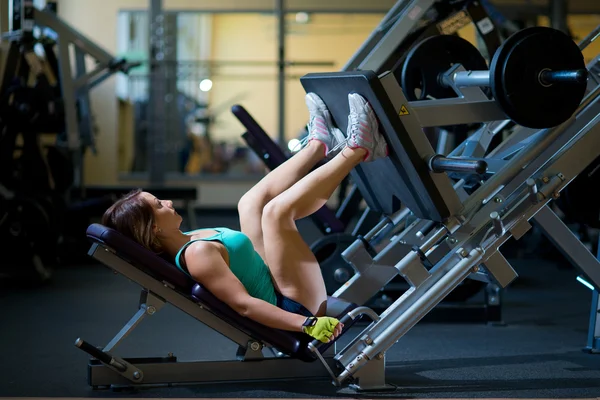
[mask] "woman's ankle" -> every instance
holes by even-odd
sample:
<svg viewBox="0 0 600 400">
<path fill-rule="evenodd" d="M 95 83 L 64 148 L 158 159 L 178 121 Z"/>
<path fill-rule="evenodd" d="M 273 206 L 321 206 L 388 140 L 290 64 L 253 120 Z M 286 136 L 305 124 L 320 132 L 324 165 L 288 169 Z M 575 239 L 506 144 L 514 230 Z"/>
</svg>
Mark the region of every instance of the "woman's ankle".
<svg viewBox="0 0 600 400">
<path fill-rule="evenodd" d="M 361 162 L 367 159 L 369 155 L 369 151 L 366 148 L 358 146 L 347 146 L 342 152 L 346 158 L 356 158 Z"/>
</svg>

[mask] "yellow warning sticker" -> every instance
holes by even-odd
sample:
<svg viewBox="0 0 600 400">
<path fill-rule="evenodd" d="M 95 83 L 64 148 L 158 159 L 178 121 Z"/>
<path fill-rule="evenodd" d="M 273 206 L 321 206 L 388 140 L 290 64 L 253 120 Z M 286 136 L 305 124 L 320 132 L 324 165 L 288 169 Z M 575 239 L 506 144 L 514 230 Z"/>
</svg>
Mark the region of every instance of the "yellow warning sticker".
<svg viewBox="0 0 600 400">
<path fill-rule="evenodd" d="M 400 109 L 399 114 L 401 116 L 409 115 L 409 112 L 405 105 L 402 105 Z"/>
</svg>

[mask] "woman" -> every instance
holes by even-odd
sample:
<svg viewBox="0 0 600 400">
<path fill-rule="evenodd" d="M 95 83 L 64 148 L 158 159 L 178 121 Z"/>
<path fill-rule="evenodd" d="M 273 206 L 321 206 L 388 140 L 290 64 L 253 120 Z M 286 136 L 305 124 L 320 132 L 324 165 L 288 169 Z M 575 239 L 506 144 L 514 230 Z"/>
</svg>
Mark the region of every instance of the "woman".
<svg viewBox="0 0 600 400">
<path fill-rule="evenodd" d="M 387 144 L 378 131 L 378 122 L 369 104 L 358 94 L 349 94 L 350 113 L 346 138 L 333 124 L 330 113 L 321 99 L 312 92 L 305 96 L 310 114 L 306 146 L 284 163 L 267 175 L 240 199 L 238 206 L 241 232 L 223 228 L 207 228 L 184 233 L 179 230 L 182 219 L 174 209 L 172 202 L 158 199 L 148 192 L 136 191 L 119 200 L 106 211 L 102 223 L 135 240 L 151 250 L 168 254 L 180 269 L 241 315 L 272 328 L 306 333 L 325 343 L 341 334 L 343 326 L 337 319 L 325 317 L 327 294 L 318 262 L 298 231 L 294 221 L 310 215 L 323 206 L 343 179 L 361 162 L 369 162 L 387 155 Z M 325 164 L 309 173 L 314 166 L 330 153 L 337 150 L 337 154 Z"/>
</svg>

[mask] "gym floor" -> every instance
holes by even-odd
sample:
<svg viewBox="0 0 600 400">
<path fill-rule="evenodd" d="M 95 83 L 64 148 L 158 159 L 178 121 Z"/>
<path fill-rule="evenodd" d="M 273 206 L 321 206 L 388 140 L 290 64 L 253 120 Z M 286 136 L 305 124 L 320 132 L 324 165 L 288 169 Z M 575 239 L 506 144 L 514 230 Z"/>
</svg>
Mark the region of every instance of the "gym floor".
<svg viewBox="0 0 600 400">
<path fill-rule="evenodd" d="M 503 314 L 506 325 L 420 323 L 388 351 L 387 380 L 398 387 L 395 392 L 365 394 L 369 398 L 600 398 L 600 355 L 590 355 L 583 352 L 587 337 L 591 292 L 576 281 L 576 272 L 561 259 L 535 258 L 529 257 L 511 261 L 521 277 L 506 290 Z M 152 397 L 175 398 L 204 397 L 303 398 L 356 397 L 349 389 L 338 390 L 327 381 L 287 381 L 241 384 L 215 384 L 142 388 L 134 391 L 118 392 L 109 390 L 93 391 L 86 384 L 86 367 L 88 356 L 73 345 L 78 336 L 95 345 L 105 345 L 135 312 L 139 295 L 139 286 L 111 272 L 107 267 L 91 263 L 58 269 L 52 284 L 36 289 L 11 289 L 0 292 L 2 315 L 0 334 L 0 396 L 37 397 Z M 116 354 L 126 357 L 165 356 L 171 352 L 181 360 L 224 360 L 234 358 L 236 347 L 229 341 L 170 305 L 142 322 L 118 348 Z M 199 218 L 203 226 L 220 226 L 239 227 L 235 215 L 216 215 Z M 301 221 L 300 229 L 309 240 L 319 236 L 310 221 Z M 341 338 L 342 345 L 349 339 Z"/>
</svg>

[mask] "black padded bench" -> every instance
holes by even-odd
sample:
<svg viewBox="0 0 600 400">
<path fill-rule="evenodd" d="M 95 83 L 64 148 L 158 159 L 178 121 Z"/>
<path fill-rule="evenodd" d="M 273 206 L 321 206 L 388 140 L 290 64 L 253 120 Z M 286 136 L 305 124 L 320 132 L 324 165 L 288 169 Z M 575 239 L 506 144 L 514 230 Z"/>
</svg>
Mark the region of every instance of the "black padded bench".
<svg viewBox="0 0 600 400">
<path fill-rule="evenodd" d="M 93 224 L 88 227 L 87 236 L 92 243 L 89 255 L 143 287 L 146 299 L 151 294 L 154 302 L 171 304 L 239 344 L 238 354 L 251 354 L 254 361 L 257 357 L 264 363 L 283 363 L 276 368 L 264 365 L 266 376 L 257 377 L 255 369 L 250 373 L 246 368 L 264 368 L 259 365 L 252 367 L 241 367 L 238 360 L 233 368 L 242 369 L 238 378 L 233 370 L 222 373 L 236 379 L 276 379 L 300 377 L 330 377 L 331 369 L 327 370 L 323 356 L 336 342 L 320 343 L 306 334 L 272 329 L 240 315 L 199 284 L 180 271 L 173 263 L 146 249 L 112 229 L 99 224 Z M 129 362 L 115 357 L 110 353 L 127 333 L 122 330 L 103 352 L 79 339 L 76 345 L 96 358 L 90 363 L 89 384 L 95 387 L 119 383 L 132 385 L 133 378 L 111 366 L 111 359 L 123 364 Z M 198 376 L 210 370 L 212 375 L 217 372 L 205 362 L 195 362 L 179 377 L 174 377 L 172 372 L 165 371 L 175 361 L 155 358 L 150 360 L 137 359 L 127 371 L 137 368 L 143 370 L 142 364 L 154 371 L 152 381 L 145 380 L 143 384 L 154 383 L 205 382 L 209 376 Z M 371 310 L 334 298 L 328 298 L 327 315 L 335 317 L 344 323 L 344 333 L 364 314 L 377 318 Z M 288 356 L 262 360 L 262 348 L 274 349 Z M 334 366 L 333 357 L 327 359 L 330 369 Z M 298 366 L 297 362 L 312 366 L 308 369 Z M 137 321 L 132 320 L 126 326 L 135 327 Z M 310 363 L 319 358 L 323 363 Z M 150 305 L 144 304 L 143 309 L 149 309 Z M 216 378 L 212 380 L 227 380 Z"/>
</svg>

